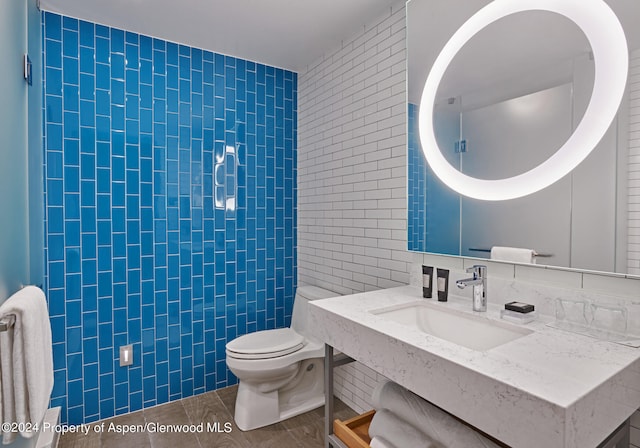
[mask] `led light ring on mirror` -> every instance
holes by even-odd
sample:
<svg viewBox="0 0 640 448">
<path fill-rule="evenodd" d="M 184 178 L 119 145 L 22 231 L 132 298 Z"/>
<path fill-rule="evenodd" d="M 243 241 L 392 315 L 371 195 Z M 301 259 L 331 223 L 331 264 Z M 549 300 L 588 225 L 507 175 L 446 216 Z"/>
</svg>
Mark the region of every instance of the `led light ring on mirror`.
<svg viewBox="0 0 640 448">
<path fill-rule="evenodd" d="M 628 50 L 624 32 L 614 12 L 601 0 L 496 0 L 479 11 L 460 27 L 443 48 L 436 60 L 426 80 L 420 103 L 419 118 L 419 131 L 423 152 L 434 173 L 448 186 L 462 195 L 477 199 L 495 201 L 512 199 L 528 195 L 547 187 L 565 176 L 589 155 L 604 135 L 616 114 L 625 89 L 628 69 Z M 582 30 L 590 43 L 595 63 L 595 77 L 592 96 L 582 119 L 572 135 L 558 151 L 541 164 L 522 174 L 508 178 L 493 180 L 480 179 L 465 175 L 449 164 L 438 147 L 433 124 L 433 112 L 437 90 L 447 68 L 460 49 L 476 34 L 484 28 L 497 20 L 512 14 L 530 10 L 541 10 L 561 14 L 576 23 Z"/>
</svg>

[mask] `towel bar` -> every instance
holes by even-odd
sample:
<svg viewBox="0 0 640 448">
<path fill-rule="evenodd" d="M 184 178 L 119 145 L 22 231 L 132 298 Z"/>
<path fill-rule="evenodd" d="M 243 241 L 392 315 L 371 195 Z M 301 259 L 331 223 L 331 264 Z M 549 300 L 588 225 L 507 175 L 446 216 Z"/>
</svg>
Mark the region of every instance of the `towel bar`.
<svg viewBox="0 0 640 448">
<path fill-rule="evenodd" d="M 0 319 L 0 332 L 4 332 L 6 331 L 13 326 L 15 320 L 10 318 L 4 318 Z M 20 289 L 22 289 L 26 286 L 29 286 L 24 284 L 20 284 Z M 36 286 L 40 289 L 42 289 L 42 284 L 41 284 Z"/>
<path fill-rule="evenodd" d="M 0 322 L 0 332 L 4 332 L 8 330 L 12 325 L 13 327 L 13 320 L 9 319 L 1 319 Z"/>
</svg>

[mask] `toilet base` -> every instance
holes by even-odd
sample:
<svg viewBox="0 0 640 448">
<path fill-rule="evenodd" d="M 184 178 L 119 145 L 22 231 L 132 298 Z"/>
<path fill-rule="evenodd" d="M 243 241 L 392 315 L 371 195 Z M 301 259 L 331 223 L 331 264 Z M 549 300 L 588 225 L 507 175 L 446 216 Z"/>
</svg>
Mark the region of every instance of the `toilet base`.
<svg viewBox="0 0 640 448">
<path fill-rule="evenodd" d="M 246 431 L 276 423 L 317 408 L 324 404 L 324 387 L 323 380 L 324 362 L 323 358 L 315 358 L 302 361 L 298 374 L 290 382 L 279 389 L 266 392 L 260 392 L 261 384 L 244 381 L 240 380 L 237 395 L 234 419 L 239 429 Z"/>
</svg>

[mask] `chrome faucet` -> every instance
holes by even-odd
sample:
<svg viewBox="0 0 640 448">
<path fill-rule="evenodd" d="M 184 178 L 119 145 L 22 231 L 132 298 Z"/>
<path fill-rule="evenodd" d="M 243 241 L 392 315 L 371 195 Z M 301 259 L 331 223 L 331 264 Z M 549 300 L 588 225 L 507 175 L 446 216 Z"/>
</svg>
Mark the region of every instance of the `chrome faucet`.
<svg viewBox="0 0 640 448">
<path fill-rule="evenodd" d="M 462 289 L 469 285 L 473 286 L 473 311 L 485 312 L 487 309 L 487 301 L 486 294 L 487 290 L 486 277 L 487 267 L 483 265 L 475 265 L 466 269 L 466 272 L 473 273 L 473 277 L 465 279 L 457 280 L 456 284 L 458 288 Z"/>
</svg>

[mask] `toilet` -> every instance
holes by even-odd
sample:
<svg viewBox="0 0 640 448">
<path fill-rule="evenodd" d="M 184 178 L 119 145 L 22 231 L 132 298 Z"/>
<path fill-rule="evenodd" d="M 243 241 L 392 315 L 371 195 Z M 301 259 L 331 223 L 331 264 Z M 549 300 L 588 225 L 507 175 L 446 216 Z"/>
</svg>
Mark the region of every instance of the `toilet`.
<svg viewBox="0 0 640 448">
<path fill-rule="evenodd" d="M 258 331 L 241 336 L 229 342 L 226 346 L 226 361 L 229 368 L 239 379 L 234 418 L 238 427 L 244 431 L 250 430 L 273 424 L 324 405 L 324 344 L 310 338 L 307 331 L 307 301 L 335 297 L 336 293 L 313 286 L 302 286 L 297 289 L 292 313 L 291 328 Z"/>
</svg>

